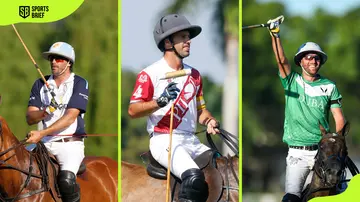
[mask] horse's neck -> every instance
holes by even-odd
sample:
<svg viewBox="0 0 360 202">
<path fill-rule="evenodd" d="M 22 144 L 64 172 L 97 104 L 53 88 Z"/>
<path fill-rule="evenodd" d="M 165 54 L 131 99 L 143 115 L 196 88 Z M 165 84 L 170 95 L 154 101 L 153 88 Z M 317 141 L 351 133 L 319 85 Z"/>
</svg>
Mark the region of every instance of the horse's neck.
<svg viewBox="0 0 360 202">
<path fill-rule="evenodd" d="M 16 159 L 24 159 L 24 156 L 28 154 L 27 150 L 26 150 L 25 146 L 21 145 L 22 146 L 17 146 L 20 144 L 19 140 L 15 137 L 11 131 L 3 131 L 2 138 L 2 145 L 1 152 L 7 152 L 2 156 L 0 157 L 2 160 L 10 158 L 9 161 L 13 161 Z M 21 163 L 19 162 L 13 162 L 16 163 Z M 24 163 L 23 160 L 22 163 Z"/>
<path fill-rule="evenodd" d="M 221 174 L 223 178 L 224 179 L 228 178 L 228 180 L 233 181 L 238 177 L 238 166 L 238 162 L 234 162 L 234 159 L 230 157 L 229 158 L 225 157 L 218 157 L 216 160 L 217 167 Z M 235 183 L 234 185 L 237 183 L 235 182 L 233 183 Z M 233 173 L 234 172 L 236 173 Z"/>
<path fill-rule="evenodd" d="M 0 164 L 0 168 L 5 171 L 6 169 L 7 171 L 11 170 L 11 172 L 0 172 L 0 185 L 4 191 L 6 189 L 6 193 L 10 195 L 16 194 L 19 191 L 21 184 L 25 181 L 26 175 L 24 175 L 19 171 L 15 169 L 27 170 L 29 167 L 29 161 L 28 152 L 23 145 L 13 149 L 12 148 L 20 143 L 7 127 L 3 125 L 2 132 L 0 139 L 2 144 L 0 151 L 3 155 L 0 156 L 0 159 L 4 162 Z"/>
</svg>

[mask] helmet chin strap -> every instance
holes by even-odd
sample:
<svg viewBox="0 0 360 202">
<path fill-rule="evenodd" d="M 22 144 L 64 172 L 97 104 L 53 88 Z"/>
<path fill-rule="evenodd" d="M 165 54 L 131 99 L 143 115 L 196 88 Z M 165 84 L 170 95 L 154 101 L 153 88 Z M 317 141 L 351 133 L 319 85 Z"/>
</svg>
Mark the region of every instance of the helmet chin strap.
<svg viewBox="0 0 360 202">
<path fill-rule="evenodd" d="M 313 75 L 306 71 L 304 67 L 301 65 L 300 65 L 302 69 L 305 73 L 307 75 L 311 77 L 316 77 L 317 75 L 318 74 Z"/>
<path fill-rule="evenodd" d="M 60 76 L 68 69 L 70 62 L 69 60 L 66 65 L 66 69 L 65 67 L 63 71 L 62 71 L 57 75 L 55 76 Z"/>
<path fill-rule="evenodd" d="M 175 48 L 173 41 L 171 36 L 169 37 L 168 38 L 172 46 L 171 48 L 167 49 L 164 50 L 167 51 L 174 51 L 175 55 L 180 59 L 181 59 L 181 60 L 185 58 L 179 54 Z"/>
</svg>

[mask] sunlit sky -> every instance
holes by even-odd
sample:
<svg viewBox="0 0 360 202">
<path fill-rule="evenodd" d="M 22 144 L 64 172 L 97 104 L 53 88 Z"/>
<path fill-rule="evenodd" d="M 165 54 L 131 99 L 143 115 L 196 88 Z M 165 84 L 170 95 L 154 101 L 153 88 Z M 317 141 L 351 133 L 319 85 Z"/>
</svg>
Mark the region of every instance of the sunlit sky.
<svg viewBox="0 0 360 202">
<path fill-rule="evenodd" d="M 136 0 L 122 0 L 122 9 L 121 13 L 122 17 L 122 66 L 126 69 L 132 68 L 136 73 L 146 66 L 158 60 L 162 55 L 156 46 L 153 37 L 152 32 L 156 22 L 160 18 L 160 13 L 168 4 L 169 0 L 158 0 L 154 1 Z M 202 26 L 203 30 L 199 36 L 192 40 L 190 57 L 185 59 L 186 63 L 198 69 L 204 75 L 209 76 L 218 83 L 223 83 L 225 74 L 223 70 L 226 64 L 222 61 L 221 54 L 214 43 L 216 39 L 212 25 L 213 23 L 211 17 L 214 9 L 212 5 L 207 7 L 202 6 L 201 9 L 196 9 L 195 12 L 184 13 L 188 19 L 192 24 L 196 24 Z M 275 1 L 283 3 L 291 15 L 311 16 L 317 7 L 321 7 L 331 14 L 341 15 L 345 12 L 354 7 L 360 6 L 360 1 L 350 0 L 284 0 L 259 0 L 259 2 L 264 2 Z"/>
</svg>

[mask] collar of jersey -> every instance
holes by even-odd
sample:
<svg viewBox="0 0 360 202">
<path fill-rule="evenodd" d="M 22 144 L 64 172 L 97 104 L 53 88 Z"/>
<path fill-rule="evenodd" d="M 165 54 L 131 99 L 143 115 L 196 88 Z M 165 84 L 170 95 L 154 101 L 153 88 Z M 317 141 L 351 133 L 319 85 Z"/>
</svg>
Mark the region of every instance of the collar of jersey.
<svg viewBox="0 0 360 202">
<path fill-rule="evenodd" d="M 73 82 L 74 80 L 74 78 L 75 74 L 73 73 L 71 73 L 68 79 L 64 81 L 64 82 L 60 84 L 60 86 L 66 83 Z M 56 84 L 53 78 L 53 75 L 51 75 L 48 80 L 49 83 L 51 83 L 56 86 Z"/>
<path fill-rule="evenodd" d="M 308 81 L 305 79 L 304 78 L 301 74 L 301 79 L 306 83 L 310 85 L 316 84 L 320 82 L 322 80 L 322 76 L 320 74 L 319 77 L 317 80 L 313 81 Z"/>
<path fill-rule="evenodd" d="M 169 72 L 176 71 L 174 69 L 170 67 L 164 57 L 162 57 L 161 62 L 165 64 L 167 69 L 164 69 L 164 71 Z M 191 67 L 183 62 L 183 68 L 186 69 L 187 69 Z"/>
</svg>

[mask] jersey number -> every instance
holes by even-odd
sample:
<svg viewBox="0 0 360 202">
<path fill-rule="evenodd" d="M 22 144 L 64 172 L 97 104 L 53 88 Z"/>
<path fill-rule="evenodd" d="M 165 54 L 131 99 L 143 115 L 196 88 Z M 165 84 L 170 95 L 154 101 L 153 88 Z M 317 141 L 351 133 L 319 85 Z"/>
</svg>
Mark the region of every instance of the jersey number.
<svg viewBox="0 0 360 202">
<path fill-rule="evenodd" d="M 135 98 L 139 98 L 142 97 L 142 93 L 143 89 L 142 90 L 141 84 L 137 89 L 133 95 Z"/>
</svg>

